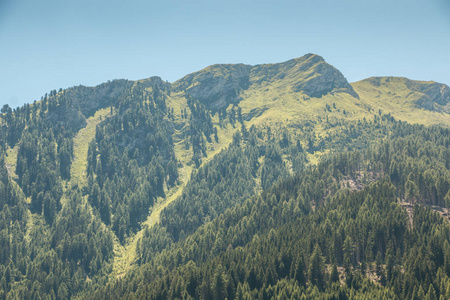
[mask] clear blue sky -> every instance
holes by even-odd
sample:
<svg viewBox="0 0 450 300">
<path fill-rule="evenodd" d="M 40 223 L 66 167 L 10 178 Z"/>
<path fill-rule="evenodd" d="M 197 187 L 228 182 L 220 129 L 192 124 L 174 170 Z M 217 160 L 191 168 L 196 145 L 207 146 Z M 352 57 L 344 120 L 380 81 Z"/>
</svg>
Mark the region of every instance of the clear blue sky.
<svg viewBox="0 0 450 300">
<path fill-rule="evenodd" d="M 347 79 L 352 82 L 372 76 L 392 75 L 421 80 L 432 80 L 450 84 L 450 5 L 448 0 L 326 0 L 292 1 L 206 0 L 202 1 L 144 0 L 125 1 L 121 0 L 0 0 L 0 105 L 7 103 L 14 107 L 37 99 L 51 90 L 82 84 L 91 86 L 117 78 L 140 79 L 156 75 L 172 82 L 187 74 L 216 63 L 236 63 L 257 64 L 283 61 L 309 53 L 316 53 L 343 72 Z"/>
</svg>

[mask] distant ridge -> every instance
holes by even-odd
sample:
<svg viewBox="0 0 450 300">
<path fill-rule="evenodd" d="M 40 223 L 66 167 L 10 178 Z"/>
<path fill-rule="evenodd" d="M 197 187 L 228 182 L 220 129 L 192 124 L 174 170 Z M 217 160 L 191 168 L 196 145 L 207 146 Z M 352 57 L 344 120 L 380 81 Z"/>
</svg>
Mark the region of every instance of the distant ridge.
<svg viewBox="0 0 450 300">
<path fill-rule="evenodd" d="M 388 99 L 392 97 L 400 98 L 412 103 L 417 107 L 432 111 L 443 112 L 450 113 L 450 88 L 444 84 L 431 81 L 419 81 L 401 77 L 373 77 L 359 81 L 353 84 L 355 86 L 363 87 L 367 90 L 372 89 L 372 93 L 376 93 L 380 97 L 382 96 Z"/>
</svg>

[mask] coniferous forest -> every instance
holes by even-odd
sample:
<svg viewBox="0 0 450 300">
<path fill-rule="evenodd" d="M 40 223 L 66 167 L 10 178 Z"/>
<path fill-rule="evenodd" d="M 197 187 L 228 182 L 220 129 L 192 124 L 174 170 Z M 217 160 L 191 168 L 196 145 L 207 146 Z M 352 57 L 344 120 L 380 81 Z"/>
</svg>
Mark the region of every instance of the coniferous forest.
<svg viewBox="0 0 450 300">
<path fill-rule="evenodd" d="M 317 55 L 306 56 L 276 65 L 214 65 L 169 84 L 157 77 L 138 81 L 116 80 L 93 87 L 78 86 L 48 93 L 38 101 L 14 109 L 4 104 L 0 117 L 0 299 L 450 299 L 450 143 L 448 98 L 438 99 L 431 110 L 420 106 L 428 94 L 421 92 L 418 102 L 401 104 L 412 113 L 420 113 L 427 122 L 419 122 L 395 110 L 386 111 L 380 103 L 388 100 L 375 96 L 369 101 L 334 68 Z M 303 74 L 312 72 L 324 80 L 311 81 Z M 437 114 L 447 122 L 438 122 Z"/>
</svg>

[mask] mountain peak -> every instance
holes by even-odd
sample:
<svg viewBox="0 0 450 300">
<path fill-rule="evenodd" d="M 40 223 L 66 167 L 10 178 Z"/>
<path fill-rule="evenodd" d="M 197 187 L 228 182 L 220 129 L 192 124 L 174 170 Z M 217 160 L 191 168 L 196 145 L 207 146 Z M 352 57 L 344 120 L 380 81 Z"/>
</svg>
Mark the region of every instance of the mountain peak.
<svg viewBox="0 0 450 300">
<path fill-rule="evenodd" d="M 295 59 L 296 64 L 292 71 L 294 72 L 294 76 L 297 81 L 293 87 L 294 91 L 303 91 L 309 96 L 319 98 L 327 94 L 332 93 L 332 94 L 342 92 L 347 93 L 358 99 L 360 98 L 340 71 L 325 61 L 321 56 L 311 53 L 302 57 Z"/>
<path fill-rule="evenodd" d="M 309 53 L 301 57 L 292 59 L 284 62 L 271 64 L 262 64 L 253 66 L 242 64 L 225 64 L 213 65 L 194 73 L 187 75 L 174 83 L 173 87 L 175 91 L 180 91 L 184 90 L 188 95 L 199 100 L 211 109 L 218 109 L 240 101 L 240 93 L 253 85 L 257 85 L 264 82 L 269 83 L 283 81 L 283 85 L 295 92 L 302 92 L 311 97 L 319 98 L 327 94 L 344 92 L 349 94 L 358 99 L 358 95 L 347 81 L 340 71 L 329 64 L 320 56 L 316 54 Z"/>
<path fill-rule="evenodd" d="M 308 53 L 300 57 L 293 59 L 298 61 L 301 60 L 307 60 L 311 59 L 316 61 L 317 62 L 321 61 L 325 62 L 324 58 L 321 56 L 317 54 L 312 53 Z"/>
<path fill-rule="evenodd" d="M 320 55 L 310 53 L 301 57 L 289 60 L 285 62 L 274 64 L 266 64 L 254 66 L 252 71 L 256 82 L 282 80 L 289 84 L 294 92 L 303 92 L 311 97 L 319 98 L 330 93 L 335 93 L 344 92 L 349 94 L 356 98 L 360 98 L 345 78 L 341 72 L 328 63 Z"/>
</svg>

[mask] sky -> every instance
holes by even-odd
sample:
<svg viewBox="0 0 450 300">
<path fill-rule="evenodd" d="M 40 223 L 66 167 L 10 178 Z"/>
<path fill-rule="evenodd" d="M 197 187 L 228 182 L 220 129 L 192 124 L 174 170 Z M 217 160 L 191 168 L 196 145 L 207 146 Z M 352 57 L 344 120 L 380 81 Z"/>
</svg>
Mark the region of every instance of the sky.
<svg viewBox="0 0 450 300">
<path fill-rule="evenodd" d="M 93 86 L 109 80 L 124 78 L 134 80 L 155 76 L 173 82 L 187 74 L 216 63 L 237 63 L 254 64 L 282 62 L 309 53 L 319 54 L 329 63 L 339 69 L 351 83 L 372 76 L 401 76 L 419 80 L 432 80 L 450 85 L 450 0 L 279 0 L 275 1 L 229 0 L 180 1 L 170 0 L 75 0 L 0 0 L 0 105 L 8 104 L 15 107 L 38 100 L 50 90 L 81 85 Z"/>
</svg>

